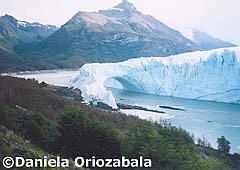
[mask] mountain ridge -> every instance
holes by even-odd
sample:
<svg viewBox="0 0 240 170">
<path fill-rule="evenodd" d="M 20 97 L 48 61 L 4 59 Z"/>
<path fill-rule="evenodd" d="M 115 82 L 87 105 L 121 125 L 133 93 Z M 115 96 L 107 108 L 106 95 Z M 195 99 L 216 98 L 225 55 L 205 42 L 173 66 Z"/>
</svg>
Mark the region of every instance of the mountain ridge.
<svg viewBox="0 0 240 170">
<path fill-rule="evenodd" d="M 25 70 L 32 70 L 37 68 L 35 66 L 31 66 L 31 64 L 25 64 L 29 62 L 29 59 L 26 59 L 22 54 L 21 56 L 22 50 L 23 52 L 25 48 L 28 48 L 34 44 L 37 44 L 54 32 L 58 29 L 56 26 L 48 25 L 43 25 L 37 22 L 31 23 L 25 21 L 21 21 L 7 14 L 5 15 L 0 17 L 0 72 L 16 71 Z"/>
<path fill-rule="evenodd" d="M 151 16 L 143 14 L 136 9 L 133 4 L 123 1 L 123 2 L 107 10 L 100 10 L 97 12 L 88 12 L 80 11 L 76 14 L 57 31 L 48 37 L 43 41 L 33 50 L 29 50 L 23 55 L 30 56 L 35 56 L 53 65 L 62 68 L 69 67 L 80 68 L 84 63 L 101 62 L 111 62 L 122 61 L 130 58 L 156 56 L 164 56 L 197 50 L 201 50 L 198 46 L 183 36 L 177 31 L 172 29 Z"/>
<path fill-rule="evenodd" d="M 7 14 L 5 15 L 0 17 L 0 46 L 1 46 L 10 51 L 15 52 L 14 49 L 15 46 L 22 43 L 27 43 L 38 42 L 44 39 L 58 29 L 56 26 L 48 25 L 43 25 L 37 22 L 31 23 L 24 21 L 17 20 L 17 19 Z"/>
<path fill-rule="evenodd" d="M 142 57 L 163 56 L 161 57 L 199 50 L 204 50 L 200 46 L 184 36 L 178 31 L 168 26 L 150 15 L 146 15 L 142 13 L 131 3 L 125 0 L 121 3 L 105 10 L 100 10 L 97 12 L 91 12 L 79 11 L 74 16 L 58 29 L 57 27 L 45 26 L 38 23 L 31 23 L 24 21 L 20 21 L 8 15 L 0 18 L 0 49 L 2 54 L 1 59 L 0 70 L 5 72 L 15 70 L 15 71 L 43 69 L 79 68 L 86 63 L 105 62 L 117 62 L 126 60 L 132 58 Z M 7 19 L 7 24 L 3 22 L 3 18 Z M 6 56 L 15 60 L 16 61 L 9 60 Z"/>
<path fill-rule="evenodd" d="M 199 45 L 203 50 L 209 50 L 219 48 L 236 47 L 237 45 L 223 40 L 215 37 L 206 32 L 196 29 L 188 29 L 184 28 L 186 29 L 180 29 L 183 35 L 194 42 L 195 43 Z"/>
<path fill-rule="evenodd" d="M 209 50 L 217 48 L 234 47 L 238 46 L 237 45 L 230 43 L 226 41 L 221 40 L 221 39 L 210 36 L 208 33 L 202 31 L 194 30 L 193 33 L 193 41 L 204 49 L 207 50 Z"/>
</svg>

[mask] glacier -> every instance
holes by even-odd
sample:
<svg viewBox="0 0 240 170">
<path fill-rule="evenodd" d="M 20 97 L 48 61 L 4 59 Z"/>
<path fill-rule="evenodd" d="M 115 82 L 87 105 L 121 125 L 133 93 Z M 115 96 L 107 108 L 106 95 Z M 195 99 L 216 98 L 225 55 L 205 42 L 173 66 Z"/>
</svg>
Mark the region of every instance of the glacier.
<svg viewBox="0 0 240 170">
<path fill-rule="evenodd" d="M 148 93 L 152 94 L 170 96 L 193 99 L 205 100 L 240 104 L 240 47 L 230 47 L 232 48 L 217 49 L 206 51 L 200 51 L 185 53 L 167 57 L 146 57 L 131 59 L 123 62 L 113 63 L 100 63 L 86 64 L 80 68 L 78 75 L 71 80 L 70 86 L 81 90 L 83 98 L 86 103 L 91 103 L 96 104 L 100 102 L 104 103 L 113 108 L 117 108 L 116 101 L 111 91 L 107 89 L 107 86 L 133 91 Z"/>
</svg>

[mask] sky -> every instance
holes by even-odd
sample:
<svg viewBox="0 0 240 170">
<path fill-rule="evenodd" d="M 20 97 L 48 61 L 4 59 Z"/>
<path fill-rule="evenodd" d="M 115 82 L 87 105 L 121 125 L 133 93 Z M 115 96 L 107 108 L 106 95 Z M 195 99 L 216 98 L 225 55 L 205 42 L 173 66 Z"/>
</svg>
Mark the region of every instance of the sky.
<svg viewBox="0 0 240 170">
<path fill-rule="evenodd" d="M 240 0 L 127 0 L 134 4 L 139 11 L 153 16 L 169 26 L 182 32 L 186 35 L 193 29 L 204 31 L 215 37 L 240 45 Z M 31 22 L 39 22 L 43 24 L 48 24 L 60 26 L 69 20 L 73 15 L 79 11 L 97 11 L 101 9 L 107 9 L 121 2 L 121 0 L 0 0 L 0 15 L 9 14 L 20 20 Z"/>
</svg>

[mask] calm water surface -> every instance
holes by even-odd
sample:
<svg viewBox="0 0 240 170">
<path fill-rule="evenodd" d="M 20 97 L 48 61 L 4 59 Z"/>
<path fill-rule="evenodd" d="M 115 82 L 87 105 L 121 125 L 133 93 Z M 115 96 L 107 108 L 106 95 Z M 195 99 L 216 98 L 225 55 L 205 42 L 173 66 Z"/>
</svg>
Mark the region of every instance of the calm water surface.
<svg viewBox="0 0 240 170">
<path fill-rule="evenodd" d="M 191 133 L 193 133 L 196 138 L 198 137 L 202 138 L 203 136 L 206 137 L 212 146 L 216 147 L 217 145 L 216 141 L 219 136 L 225 136 L 231 143 L 231 152 L 236 152 L 240 153 L 240 105 L 223 103 L 217 102 L 204 101 L 194 100 L 172 97 L 161 96 L 142 93 L 126 91 L 117 89 L 110 88 L 118 102 L 126 104 L 139 105 L 146 105 L 154 107 L 161 106 L 169 106 L 184 109 L 185 111 L 165 109 L 161 109 L 169 115 L 169 119 L 173 125 L 180 126 L 182 127 Z M 152 114 L 147 112 L 145 113 Z M 161 118 L 161 116 L 158 117 Z"/>
</svg>

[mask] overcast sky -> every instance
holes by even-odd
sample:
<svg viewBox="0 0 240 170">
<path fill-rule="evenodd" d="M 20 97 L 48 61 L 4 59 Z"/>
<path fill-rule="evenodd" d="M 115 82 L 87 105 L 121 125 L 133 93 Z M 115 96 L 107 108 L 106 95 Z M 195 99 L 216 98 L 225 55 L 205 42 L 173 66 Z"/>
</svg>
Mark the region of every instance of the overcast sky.
<svg viewBox="0 0 240 170">
<path fill-rule="evenodd" d="M 138 10 L 146 14 L 150 14 L 166 24 L 180 31 L 185 30 L 185 32 L 193 28 L 204 31 L 214 36 L 240 45 L 240 0 L 128 0 L 136 6 Z M 121 0 L 0 0 L 0 15 L 8 14 L 13 16 L 20 20 L 23 20 L 31 22 L 39 22 L 45 24 L 51 24 L 60 26 L 70 19 L 73 15 L 79 11 L 97 11 L 100 9 L 107 9 L 121 2 Z"/>
</svg>

